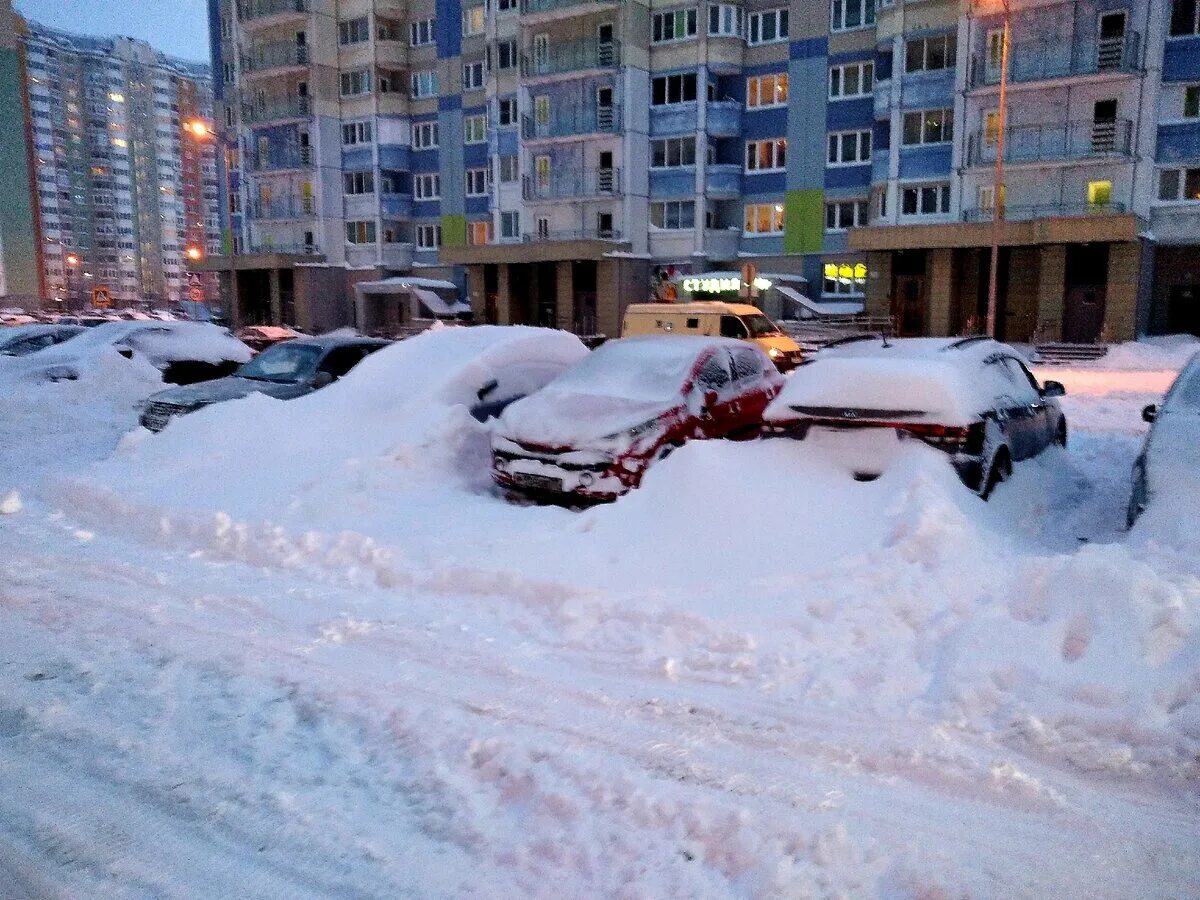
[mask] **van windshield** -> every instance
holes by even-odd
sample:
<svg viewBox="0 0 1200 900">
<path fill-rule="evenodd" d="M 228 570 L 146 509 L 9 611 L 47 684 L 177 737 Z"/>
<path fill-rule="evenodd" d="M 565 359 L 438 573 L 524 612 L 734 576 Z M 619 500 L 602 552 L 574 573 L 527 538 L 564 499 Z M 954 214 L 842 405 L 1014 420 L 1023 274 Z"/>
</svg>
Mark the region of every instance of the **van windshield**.
<svg viewBox="0 0 1200 900">
<path fill-rule="evenodd" d="M 769 318 L 761 314 L 756 315 L 744 315 L 740 317 L 747 328 L 751 338 L 774 336 L 781 334 L 780 330 Z"/>
</svg>

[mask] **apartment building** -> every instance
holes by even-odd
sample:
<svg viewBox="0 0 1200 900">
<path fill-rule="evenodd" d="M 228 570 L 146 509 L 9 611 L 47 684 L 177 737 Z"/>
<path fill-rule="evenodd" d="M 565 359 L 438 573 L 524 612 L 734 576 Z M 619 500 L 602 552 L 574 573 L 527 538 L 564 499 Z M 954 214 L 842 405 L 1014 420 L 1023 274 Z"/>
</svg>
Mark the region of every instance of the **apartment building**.
<svg viewBox="0 0 1200 900">
<path fill-rule="evenodd" d="M 0 130 L 0 170 L 5 173 L 0 182 L 0 307 L 38 308 L 42 291 L 39 249 L 36 234 L 36 207 L 33 201 L 33 170 L 23 56 L 16 19 L 9 0 L 0 0 L 0 109 L 8 126 Z"/>
<path fill-rule="evenodd" d="M 613 335 L 626 305 L 660 295 L 730 296 L 738 291 L 743 264 L 754 263 L 765 292 L 760 300 L 774 316 L 857 310 L 893 317 L 902 333 L 954 333 L 980 327 L 986 316 L 992 240 L 998 242 L 998 331 L 1010 340 L 1110 340 L 1171 328 L 1195 329 L 1191 261 L 1200 199 L 1200 49 L 1194 0 L 1011 0 L 1002 191 L 995 191 L 1004 5 L 1000 0 L 751 0 L 736 3 L 612 0 L 211 0 L 216 91 L 226 136 L 233 256 L 209 261 L 226 276 L 246 320 L 291 320 L 303 326 L 394 323 L 404 316 L 387 286 L 424 282 L 458 288 L 481 321 L 532 323 Z"/>
<path fill-rule="evenodd" d="M 211 92 L 207 66 L 164 56 L 143 42 L 127 38 L 97 38 L 72 34 L 30 22 L 22 29 L 29 135 L 35 182 L 42 297 L 56 309 L 78 309 L 91 306 L 95 299 L 117 306 L 140 304 L 169 307 L 189 298 L 218 302 L 216 278 L 194 271 L 196 262 L 221 250 L 215 156 L 207 125 L 212 121 Z"/>
</svg>

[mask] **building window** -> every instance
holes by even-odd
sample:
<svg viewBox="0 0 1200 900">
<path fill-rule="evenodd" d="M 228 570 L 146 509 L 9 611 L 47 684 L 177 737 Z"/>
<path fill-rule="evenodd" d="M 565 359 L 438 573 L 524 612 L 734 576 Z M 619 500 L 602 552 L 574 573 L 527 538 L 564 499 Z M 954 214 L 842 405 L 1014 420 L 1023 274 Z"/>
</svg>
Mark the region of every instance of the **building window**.
<svg viewBox="0 0 1200 900">
<path fill-rule="evenodd" d="M 402 24 L 398 22 L 376 18 L 376 37 L 378 41 L 385 42 L 394 42 L 402 40 L 404 36 Z"/>
<path fill-rule="evenodd" d="M 660 43 L 681 40 L 688 38 L 695 37 L 697 33 L 697 8 L 691 8 L 655 13 L 652 17 L 652 43 Z"/>
<path fill-rule="evenodd" d="M 519 5 L 519 0 L 497 0 L 497 8 L 499 12 L 504 12 L 515 11 Z"/>
<path fill-rule="evenodd" d="M 369 94 L 371 90 L 371 82 L 370 73 L 365 69 L 340 73 L 340 96 L 352 96 Z"/>
<path fill-rule="evenodd" d="M 489 244 L 491 240 L 491 228 L 492 224 L 490 220 L 482 220 L 478 221 L 473 221 L 468 223 L 468 243 L 476 246 Z"/>
<path fill-rule="evenodd" d="M 414 47 L 423 46 L 433 43 L 435 39 L 435 20 L 431 18 L 415 21 L 410 23 L 410 45 Z"/>
<path fill-rule="evenodd" d="M 359 122 L 342 124 L 342 144 L 348 146 L 373 143 L 373 127 L 370 121 Z"/>
<path fill-rule="evenodd" d="M 695 202 L 691 200 L 656 201 L 650 204 L 650 223 L 652 227 L 665 230 L 681 230 L 695 228 Z"/>
<path fill-rule="evenodd" d="M 996 194 L 994 185 L 984 185 L 979 187 L 978 192 L 978 210 L 981 214 L 985 214 L 990 217 L 994 211 L 994 202 Z M 1001 184 L 1000 189 L 1001 206 L 1003 206 L 1006 195 L 1005 186 Z"/>
<path fill-rule="evenodd" d="M 831 0 L 831 6 L 830 27 L 832 31 L 842 31 L 865 27 L 873 25 L 875 21 L 875 0 Z"/>
<path fill-rule="evenodd" d="M 339 44 L 344 46 L 367 42 L 370 38 L 369 18 L 365 17 L 339 22 Z"/>
<path fill-rule="evenodd" d="M 696 101 L 697 77 L 695 73 L 686 73 L 664 76 L 657 76 L 652 79 L 652 105 L 665 105 Z"/>
<path fill-rule="evenodd" d="M 505 40 L 498 43 L 496 47 L 497 59 L 497 68 L 501 70 L 506 70 L 514 68 L 518 65 L 517 45 L 515 40 Z"/>
<path fill-rule="evenodd" d="M 464 117 L 464 143 L 469 144 L 485 143 L 487 140 L 487 121 L 486 114 L 472 114 Z"/>
<path fill-rule="evenodd" d="M 766 235 L 783 233 L 785 217 L 783 204 L 777 203 L 767 203 L 763 204 L 747 204 L 744 208 L 744 232 L 747 234 Z"/>
<path fill-rule="evenodd" d="M 787 140 L 783 138 L 746 142 L 745 159 L 745 171 L 750 172 L 759 172 L 780 171 L 786 169 L 786 158 Z"/>
<path fill-rule="evenodd" d="M 520 237 L 519 211 L 504 211 L 500 213 L 500 233 L 502 239 L 516 239 Z"/>
<path fill-rule="evenodd" d="M 788 76 L 785 72 L 758 76 L 747 77 L 747 85 L 746 104 L 747 108 L 766 108 L 784 106 L 788 103 Z"/>
<path fill-rule="evenodd" d="M 826 263 L 823 267 L 823 295 L 836 297 L 859 296 L 864 294 L 867 275 L 867 266 L 863 263 Z"/>
<path fill-rule="evenodd" d="M 538 95 L 533 98 L 534 112 L 534 121 L 539 126 L 548 126 L 550 122 L 550 95 Z"/>
<path fill-rule="evenodd" d="M 518 114 L 517 99 L 514 97 L 501 98 L 498 102 L 498 119 L 500 127 L 516 125 Z"/>
<path fill-rule="evenodd" d="M 464 37 L 483 34 L 485 29 L 485 6 L 480 5 L 471 7 L 463 10 L 462 19 L 462 33 Z"/>
<path fill-rule="evenodd" d="M 932 71 L 954 68 L 956 64 L 956 35 L 950 34 L 933 37 L 912 39 L 907 41 L 905 47 L 905 73 Z"/>
<path fill-rule="evenodd" d="M 374 244 L 376 240 L 376 232 L 375 221 L 350 221 L 345 223 L 346 241 L 352 244 Z"/>
<path fill-rule="evenodd" d="M 465 175 L 466 196 L 471 197 L 475 197 L 486 196 L 488 192 L 487 168 L 467 169 Z"/>
<path fill-rule="evenodd" d="M 1159 175 L 1159 182 L 1158 199 L 1162 201 L 1177 202 L 1195 202 L 1200 201 L 1200 168 L 1186 168 L 1184 169 L 1166 169 L 1161 171 Z"/>
<path fill-rule="evenodd" d="M 741 7 L 725 4 L 711 4 L 708 9 L 709 14 L 708 35 L 719 37 L 740 37 L 742 33 L 743 15 Z"/>
<path fill-rule="evenodd" d="M 826 232 L 833 232 L 847 231 L 849 228 L 865 226 L 868 221 L 868 205 L 866 200 L 846 200 L 827 203 L 825 208 L 826 214 Z"/>
<path fill-rule="evenodd" d="M 1111 204 L 1112 200 L 1112 181 L 1102 180 L 1104 181 L 1092 181 L 1088 183 L 1087 190 L 1087 201 L 1090 206 L 1107 206 Z"/>
<path fill-rule="evenodd" d="M 904 113 L 903 124 L 902 145 L 907 146 L 947 143 L 953 140 L 953 110 L 949 108 Z"/>
<path fill-rule="evenodd" d="M 871 61 L 831 66 L 829 72 L 828 99 L 837 100 L 868 96 L 872 94 L 874 65 Z"/>
<path fill-rule="evenodd" d="M 414 124 L 412 128 L 412 149 L 433 149 L 439 146 L 439 130 L 437 121 L 428 121 Z"/>
<path fill-rule="evenodd" d="M 416 244 L 417 248 L 425 250 L 436 249 L 440 247 L 442 242 L 442 230 L 440 225 L 430 224 L 422 224 L 417 226 L 416 231 Z"/>
<path fill-rule="evenodd" d="M 373 194 L 375 190 L 374 185 L 374 177 L 372 172 L 346 172 L 344 176 L 344 193 L 350 195 Z"/>
<path fill-rule="evenodd" d="M 501 183 L 509 183 L 517 181 L 519 176 L 519 170 L 518 157 L 515 155 L 503 155 L 499 157 L 499 179 Z"/>
<path fill-rule="evenodd" d="M 694 166 L 696 160 L 694 136 L 676 138 L 658 139 L 651 142 L 651 168 L 668 168 Z"/>
<path fill-rule="evenodd" d="M 947 214 L 950 210 L 950 188 L 949 183 L 904 187 L 901 196 L 901 214 L 905 216 L 922 216 Z"/>
<path fill-rule="evenodd" d="M 463 73 L 463 90 L 476 90 L 484 88 L 485 76 L 485 66 L 483 61 L 477 61 L 464 64 L 462 69 Z"/>
<path fill-rule="evenodd" d="M 412 73 L 410 77 L 411 96 L 416 99 L 436 96 L 438 92 L 438 77 L 435 71 L 430 70 Z"/>
<path fill-rule="evenodd" d="M 440 176 L 435 173 L 426 173 L 422 174 L 414 174 L 413 178 L 414 190 L 414 200 L 435 200 L 440 198 Z"/>
<path fill-rule="evenodd" d="M 1200 34 L 1200 3 L 1195 0 L 1174 0 L 1170 26 L 1170 36 L 1182 36 Z"/>
<path fill-rule="evenodd" d="M 871 131 L 867 130 L 859 131 L 837 132 L 828 134 L 827 167 L 835 167 L 865 164 L 871 162 Z"/>
<path fill-rule="evenodd" d="M 778 9 L 752 13 L 748 16 L 747 39 L 748 44 L 753 45 L 786 40 L 789 32 L 788 9 Z"/>
<path fill-rule="evenodd" d="M 1183 101 L 1183 117 L 1191 119 L 1194 118 L 1200 118 L 1200 85 L 1193 84 L 1185 87 Z"/>
</svg>

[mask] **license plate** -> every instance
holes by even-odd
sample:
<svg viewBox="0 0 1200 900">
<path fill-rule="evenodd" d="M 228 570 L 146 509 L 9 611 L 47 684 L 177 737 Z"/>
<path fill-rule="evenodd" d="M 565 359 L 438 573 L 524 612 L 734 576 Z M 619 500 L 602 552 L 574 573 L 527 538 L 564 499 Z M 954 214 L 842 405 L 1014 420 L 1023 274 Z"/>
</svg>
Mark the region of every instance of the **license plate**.
<svg viewBox="0 0 1200 900">
<path fill-rule="evenodd" d="M 532 489 L 563 493 L 563 479 L 542 475 L 518 472 L 513 474 L 513 481 L 517 486 Z"/>
</svg>

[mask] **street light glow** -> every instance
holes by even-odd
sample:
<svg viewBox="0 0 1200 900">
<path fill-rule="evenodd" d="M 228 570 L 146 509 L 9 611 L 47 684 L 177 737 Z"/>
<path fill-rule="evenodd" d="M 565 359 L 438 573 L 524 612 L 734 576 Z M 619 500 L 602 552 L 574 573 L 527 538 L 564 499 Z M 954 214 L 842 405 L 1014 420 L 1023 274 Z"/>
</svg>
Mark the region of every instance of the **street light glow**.
<svg viewBox="0 0 1200 900">
<path fill-rule="evenodd" d="M 72 267 L 75 267 L 79 265 L 80 261 L 78 256 L 74 254 L 69 254 L 65 260 L 66 264 Z"/>
<path fill-rule="evenodd" d="M 205 121 L 198 119 L 194 119 L 184 123 L 183 128 L 197 138 L 202 140 L 207 138 L 211 135 L 211 130 Z"/>
<path fill-rule="evenodd" d="M 203 252 L 199 247 L 191 246 L 186 249 L 185 254 L 188 259 L 195 261 L 200 260 L 203 256 Z"/>
</svg>

